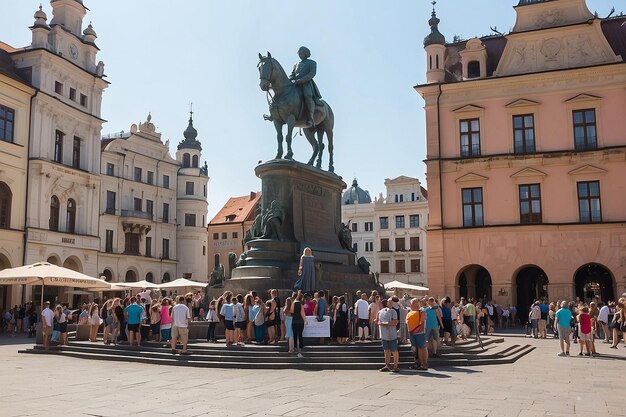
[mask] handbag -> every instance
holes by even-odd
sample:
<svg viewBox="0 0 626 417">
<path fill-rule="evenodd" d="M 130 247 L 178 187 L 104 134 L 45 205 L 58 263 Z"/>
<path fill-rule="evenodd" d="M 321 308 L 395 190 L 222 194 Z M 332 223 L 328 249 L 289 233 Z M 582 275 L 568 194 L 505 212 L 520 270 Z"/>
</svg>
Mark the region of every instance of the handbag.
<svg viewBox="0 0 626 417">
<path fill-rule="evenodd" d="M 53 330 L 51 337 L 51 341 L 56 342 L 58 341 L 60 335 L 60 331 L 56 330 Z"/>
</svg>

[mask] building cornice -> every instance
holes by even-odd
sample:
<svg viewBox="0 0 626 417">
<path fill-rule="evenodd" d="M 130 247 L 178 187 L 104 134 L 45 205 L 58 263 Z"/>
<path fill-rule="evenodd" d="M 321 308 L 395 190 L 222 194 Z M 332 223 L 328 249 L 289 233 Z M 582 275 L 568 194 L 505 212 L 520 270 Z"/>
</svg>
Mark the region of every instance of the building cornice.
<svg viewBox="0 0 626 417">
<path fill-rule="evenodd" d="M 11 53 L 10 52 L 11 56 L 24 55 L 28 55 L 33 52 L 37 52 L 41 51 L 45 52 L 51 56 L 49 57 L 55 57 L 56 59 L 60 59 L 64 62 L 68 63 L 75 67 L 84 73 L 95 79 L 100 80 L 105 84 L 110 85 L 111 83 L 104 79 L 104 76 L 100 77 L 86 69 L 73 62 L 69 60 L 63 56 L 55 53 L 54 52 L 42 47 L 36 48 L 21 49 Z"/>
</svg>

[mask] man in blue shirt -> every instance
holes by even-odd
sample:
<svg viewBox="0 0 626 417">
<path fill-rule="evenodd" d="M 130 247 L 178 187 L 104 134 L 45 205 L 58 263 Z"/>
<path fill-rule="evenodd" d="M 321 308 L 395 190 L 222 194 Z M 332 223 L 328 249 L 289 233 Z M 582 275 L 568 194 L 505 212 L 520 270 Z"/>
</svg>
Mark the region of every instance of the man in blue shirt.
<svg viewBox="0 0 626 417">
<path fill-rule="evenodd" d="M 557 356 L 569 356 L 570 342 L 569 338 L 570 336 L 571 328 L 572 312 L 568 307 L 566 301 L 562 301 L 560 306 L 562 307 L 555 313 L 555 325 L 558 326 L 558 331 L 560 342 L 561 351 Z M 567 347 L 565 350 L 565 346 Z"/>
<path fill-rule="evenodd" d="M 544 298 L 539 306 L 541 315 L 539 322 L 539 338 L 545 339 L 547 336 L 547 322 L 549 311 L 549 305 Z"/>
<path fill-rule="evenodd" d="M 141 338 L 140 326 L 141 324 L 142 316 L 144 312 L 143 307 L 137 304 L 136 298 L 131 298 L 132 302 L 129 306 L 126 307 L 125 312 L 129 337 L 129 344 L 131 347 L 136 336 L 138 348 L 140 346 Z"/>
</svg>

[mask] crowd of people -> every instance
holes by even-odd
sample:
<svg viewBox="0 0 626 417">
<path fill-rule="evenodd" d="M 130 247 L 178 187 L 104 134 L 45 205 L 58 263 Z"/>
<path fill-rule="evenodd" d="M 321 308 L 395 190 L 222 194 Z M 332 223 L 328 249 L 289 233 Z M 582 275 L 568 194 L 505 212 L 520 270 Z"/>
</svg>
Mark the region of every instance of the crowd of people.
<svg viewBox="0 0 626 417">
<path fill-rule="evenodd" d="M 96 342 L 100 333 L 104 344 L 119 343 L 140 346 L 142 341 L 169 342 L 173 353 L 177 353 L 177 342 L 182 342 L 181 354 L 186 355 L 190 321 L 204 321 L 208 322 L 206 340 L 210 343 L 218 343 L 216 331 L 219 323 L 225 330 L 226 346 L 244 346 L 249 343 L 274 345 L 285 341 L 287 353 L 302 356 L 304 329 L 308 320 L 329 321 L 330 337 L 320 338 L 318 344 L 335 343 L 341 345 L 381 340 L 385 356 L 385 366 L 380 370 L 395 372 L 398 366 L 398 345 L 410 343 L 415 356 L 414 370 L 427 370 L 429 357 L 438 357 L 442 345 L 454 346 L 459 339 L 466 339 L 479 331 L 487 336 L 499 328 L 526 324 L 527 335 L 538 339 L 559 338 L 561 347 L 559 356 L 569 356 L 571 343 L 580 345 L 579 355 L 596 356 L 596 339 L 616 349 L 626 333 L 626 301 L 623 297 L 616 302 L 601 303 L 598 299 L 587 303 L 578 300 L 571 302 L 558 300 L 551 303 L 545 299 L 537 300 L 530 306 L 528 317 L 518 317 L 516 306 L 503 306 L 488 300 L 460 299 L 458 303 L 447 296 L 439 300 L 433 297 L 410 298 L 405 294 L 401 297 L 394 295 L 386 299 L 375 291 L 368 293 L 357 291 L 352 303 L 347 294 L 332 297 L 324 291 L 305 293 L 299 290 L 282 300 L 274 288 L 263 295 L 252 290 L 244 295 L 225 291 L 218 299 L 207 300 L 201 290 L 169 298 L 158 291 L 144 290 L 137 295 L 106 300 L 102 305 L 96 303 L 84 304 L 81 309 L 72 311 L 65 305 L 51 306 L 47 301 L 40 315 L 34 303 L 12 308 L 3 313 L 2 331 L 12 334 L 28 331 L 33 337 L 36 323 L 41 319 L 45 346 L 48 350 L 51 340 L 61 345 L 67 345 L 67 326 L 70 320 L 89 327 L 89 340 Z"/>
</svg>

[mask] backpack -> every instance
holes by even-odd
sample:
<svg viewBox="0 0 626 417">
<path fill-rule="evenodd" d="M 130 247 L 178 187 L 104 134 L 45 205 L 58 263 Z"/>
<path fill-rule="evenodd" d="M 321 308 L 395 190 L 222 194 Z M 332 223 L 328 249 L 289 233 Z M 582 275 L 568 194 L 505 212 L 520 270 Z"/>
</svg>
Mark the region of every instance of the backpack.
<svg viewBox="0 0 626 417">
<path fill-rule="evenodd" d="M 261 326 L 264 324 L 265 320 L 264 316 L 263 311 L 260 307 L 254 318 L 254 324 L 257 326 Z"/>
</svg>

